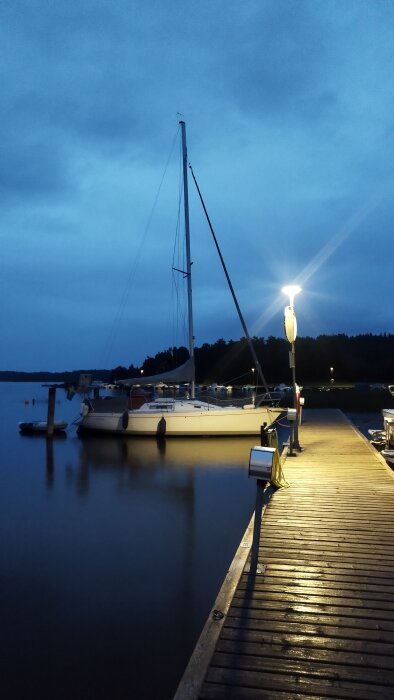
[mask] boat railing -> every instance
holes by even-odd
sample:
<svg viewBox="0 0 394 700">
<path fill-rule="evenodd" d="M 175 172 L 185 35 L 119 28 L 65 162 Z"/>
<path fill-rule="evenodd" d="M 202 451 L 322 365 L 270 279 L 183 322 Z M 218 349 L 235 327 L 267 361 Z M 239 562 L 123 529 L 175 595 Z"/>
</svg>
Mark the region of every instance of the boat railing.
<svg viewBox="0 0 394 700">
<path fill-rule="evenodd" d="M 205 393 L 197 393 L 195 399 L 223 408 L 229 406 L 242 407 L 246 404 L 253 404 L 256 406 L 266 406 L 270 407 L 279 405 L 282 397 L 274 394 L 276 392 L 255 394 L 254 396 L 230 396 L 226 398 L 222 398 L 216 394 L 209 394 Z"/>
</svg>

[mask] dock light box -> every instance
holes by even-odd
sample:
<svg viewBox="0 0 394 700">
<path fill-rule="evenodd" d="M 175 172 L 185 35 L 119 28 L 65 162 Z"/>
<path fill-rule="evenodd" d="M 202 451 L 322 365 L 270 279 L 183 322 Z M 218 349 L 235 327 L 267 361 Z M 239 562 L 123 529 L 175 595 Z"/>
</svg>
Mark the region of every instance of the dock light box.
<svg viewBox="0 0 394 700">
<path fill-rule="evenodd" d="M 249 470 L 248 476 L 267 481 L 271 480 L 273 460 L 274 460 L 275 448 L 257 446 L 250 449 Z"/>
</svg>

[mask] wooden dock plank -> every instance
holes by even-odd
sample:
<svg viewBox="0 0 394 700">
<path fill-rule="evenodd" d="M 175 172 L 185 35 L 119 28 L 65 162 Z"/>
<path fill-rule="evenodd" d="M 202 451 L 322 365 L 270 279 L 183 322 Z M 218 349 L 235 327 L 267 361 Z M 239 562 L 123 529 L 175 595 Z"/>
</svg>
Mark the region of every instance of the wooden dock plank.
<svg viewBox="0 0 394 700">
<path fill-rule="evenodd" d="M 295 632 L 272 632 L 266 631 L 263 636 L 259 630 L 242 630 L 231 628 L 226 625 L 223 630 L 216 649 L 220 652 L 231 652 L 233 648 L 233 642 L 239 642 L 244 654 L 259 655 L 264 646 L 268 656 L 272 653 L 281 655 L 283 648 L 287 649 L 294 658 L 308 656 L 308 658 L 325 658 L 336 663 L 349 663 L 355 665 L 362 663 L 366 666 L 381 668 L 393 669 L 392 658 L 394 651 L 394 645 L 390 642 L 376 642 L 363 638 L 355 639 L 351 637 L 333 637 L 327 639 L 325 635 L 308 635 Z M 351 651 L 349 651 L 349 643 L 352 639 Z"/>
<path fill-rule="evenodd" d="M 378 658 L 364 654 L 354 654 L 343 652 L 333 652 L 329 650 L 306 648 L 295 648 L 289 645 L 273 645 L 242 642 L 237 639 L 237 645 L 240 650 L 234 653 L 234 646 L 229 642 L 220 641 L 212 660 L 212 667 L 231 670 L 265 673 L 269 671 L 286 674 L 296 674 L 305 678 L 320 678 L 357 683 L 361 682 L 370 685 L 371 674 L 377 672 L 379 679 L 379 685 L 385 685 L 392 686 L 394 681 L 394 673 L 387 665 L 387 657 L 382 658 L 383 667 L 379 666 Z M 222 648 L 227 646 L 226 651 Z"/>
<path fill-rule="evenodd" d="M 188 682 L 186 672 L 176 695 L 177 700 L 236 698 L 240 700 L 304 698 L 352 698 L 356 700 L 392 699 L 394 694 L 394 474 L 365 439 L 338 410 L 304 412 L 305 421 L 300 428 L 300 440 L 305 449 L 294 458 L 286 458 L 283 470 L 289 487 L 275 491 L 265 508 L 260 537 L 259 560 L 263 566 L 263 573 L 255 576 L 241 572 L 222 621 L 218 625 L 209 663 L 201 670 L 199 681 Z"/>
<path fill-rule="evenodd" d="M 297 672 L 296 664 L 293 664 L 293 669 L 287 664 L 279 664 L 279 669 L 272 667 L 269 659 L 266 668 L 259 671 L 239 668 L 223 668 L 218 665 L 210 667 L 199 695 L 200 700 L 224 698 L 228 699 L 247 700 L 251 698 L 266 698 L 268 689 L 272 692 L 272 698 L 278 698 L 280 693 L 287 692 L 291 698 L 296 698 L 300 692 L 306 695 L 315 695 L 318 699 L 327 698 L 361 700 L 393 700 L 392 687 L 379 683 L 355 682 L 339 679 L 339 670 L 331 674 L 301 675 Z M 232 658 L 236 662 L 237 656 Z M 303 665 L 298 664 L 298 669 Z"/>
</svg>

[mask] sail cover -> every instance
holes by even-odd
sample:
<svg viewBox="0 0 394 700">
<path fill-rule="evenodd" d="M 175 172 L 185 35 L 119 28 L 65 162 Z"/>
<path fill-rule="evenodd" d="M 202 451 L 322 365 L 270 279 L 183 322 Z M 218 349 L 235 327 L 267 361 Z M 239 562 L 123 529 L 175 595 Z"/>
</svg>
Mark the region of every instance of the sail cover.
<svg viewBox="0 0 394 700">
<path fill-rule="evenodd" d="M 194 380 L 195 374 L 195 369 L 194 358 L 189 358 L 184 364 L 174 369 L 157 375 L 145 376 L 144 375 L 137 377 L 117 381 L 117 385 L 124 385 L 128 386 L 135 385 L 149 385 L 161 383 L 169 384 L 188 383 Z"/>
</svg>

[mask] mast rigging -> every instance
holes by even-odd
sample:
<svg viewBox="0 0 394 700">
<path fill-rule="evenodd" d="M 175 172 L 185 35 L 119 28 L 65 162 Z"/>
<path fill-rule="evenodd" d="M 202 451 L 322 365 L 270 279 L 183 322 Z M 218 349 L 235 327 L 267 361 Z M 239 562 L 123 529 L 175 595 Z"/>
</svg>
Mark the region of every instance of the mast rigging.
<svg viewBox="0 0 394 700">
<path fill-rule="evenodd" d="M 257 372 L 257 373 L 261 380 L 266 392 L 269 393 L 269 389 L 261 368 L 252 340 L 250 336 L 231 282 L 222 254 L 212 225 L 208 213 L 191 164 L 189 162 L 189 167 L 202 205 L 204 210 L 205 215 L 219 255 L 222 265 L 228 284 L 231 293 L 237 310 L 244 333 L 248 343 Z"/>
</svg>

